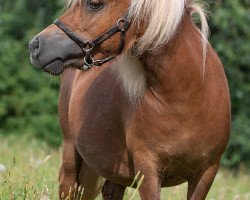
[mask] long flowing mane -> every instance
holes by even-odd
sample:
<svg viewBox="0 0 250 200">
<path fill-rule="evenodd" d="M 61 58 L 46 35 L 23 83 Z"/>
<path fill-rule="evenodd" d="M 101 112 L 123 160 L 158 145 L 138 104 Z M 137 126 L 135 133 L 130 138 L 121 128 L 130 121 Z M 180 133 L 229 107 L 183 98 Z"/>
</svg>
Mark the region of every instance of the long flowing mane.
<svg viewBox="0 0 250 200">
<path fill-rule="evenodd" d="M 147 27 L 145 32 L 138 42 L 138 49 L 141 53 L 149 49 L 153 50 L 169 42 L 175 34 L 178 27 L 182 20 L 183 14 L 187 8 L 192 14 L 197 14 L 200 16 L 201 26 L 201 33 L 203 40 L 203 57 L 205 62 L 206 53 L 207 41 L 209 30 L 207 22 L 206 17 L 202 4 L 195 2 L 192 0 L 163 0 L 132 0 L 129 11 L 131 16 L 139 26 L 141 19 L 147 19 Z"/>
<path fill-rule="evenodd" d="M 173 36 L 177 28 L 181 21 L 184 12 L 185 6 L 185 0 L 163 0 L 165 1 L 159 0 L 131 0 L 130 14 L 132 18 L 134 18 L 135 22 L 139 23 L 142 19 L 146 19 L 147 23 L 146 25 L 147 27 L 145 32 L 138 42 L 138 48 L 139 52 L 143 52 L 145 50 L 151 49 L 155 49 L 160 46 L 168 42 Z"/>
</svg>

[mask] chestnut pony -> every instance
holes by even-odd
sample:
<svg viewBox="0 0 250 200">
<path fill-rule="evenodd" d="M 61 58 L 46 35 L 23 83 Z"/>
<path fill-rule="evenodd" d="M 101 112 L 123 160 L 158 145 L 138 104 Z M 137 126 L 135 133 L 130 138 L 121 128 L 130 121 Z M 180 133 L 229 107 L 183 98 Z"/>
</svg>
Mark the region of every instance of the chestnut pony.
<svg viewBox="0 0 250 200">
<path fill-rule="evenodd" d="M 63 157 L 60 172 L 60 194 L 64 193 L 66 198 L 70 187 L 77 183 L 82 185 L 85 189 L 85 200 L 94 200 L 100 191 L 103 176 L 106 180 L 102 191 L 104 199 L 112 199 L 119 200 L 123 198 L 125 188 L 131 184 L 136 173 L 140 171 L 145 177 L 139 189 L 142 200 L 159 200 L 161 187 L 171 187 L 188 181 L 187 199 L 198 200 L 205 199 L 219 167 L 221 157 L 226 148 L 230 131 L 230 101 L 228 87 L 222 63 L 210 45 L 207 40 L 208 30 L 205 13 L 201 6 L 190 0 L 72 0 L 68 10 L 62 17 L 39 34 L 30 42 L 31 62 L 37 67 L 56 76 L 62 74 L 62 79 L 59 103 L 60 120 L 63 133 Z M 201 28 L 197 28 L 192 19 L 195 13 L 200 16 Z M 93 65 L 102 65 L 102 67 L 93 67 Z"/>
</svg>

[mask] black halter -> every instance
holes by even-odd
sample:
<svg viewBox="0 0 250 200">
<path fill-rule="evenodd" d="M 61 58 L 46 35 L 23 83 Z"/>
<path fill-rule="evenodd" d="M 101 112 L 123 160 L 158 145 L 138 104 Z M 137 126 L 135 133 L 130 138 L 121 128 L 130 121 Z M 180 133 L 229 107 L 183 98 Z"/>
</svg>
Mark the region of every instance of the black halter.
<svg viewBox="0 0 250 200">
<path fill-rule="evenodd" d="M 117 54 L 121 53 L 124 47 L 125 43 L 125 34 L 128 29 L 130 25 L 130 21 L 128 18 L 128 14 L 126 14 L 123 18 L 119 19 L 115 25 L 103 34 L 91 41 L 89 40 L 84 40 L 80 38 L 77 34 L 72 31 L 64 24 L 58 19 L 54 21 L 54 24 L 60 28 L 63 31 L 82 49 L 85 54 L 84 59 L 84 66 L 80 69 L 85 71 L 94 66 L 100 66 L 105 63 L 113 59 L 115 57 L 113 56 L 109 56 L 103 59 L 98 60 L 94 60 L 94 59 L 91 53 L 92 50 L 112 36 L 119 32 L 121 33 L 121 37 L 118 50 L 117 49 Z"/>
</svg>

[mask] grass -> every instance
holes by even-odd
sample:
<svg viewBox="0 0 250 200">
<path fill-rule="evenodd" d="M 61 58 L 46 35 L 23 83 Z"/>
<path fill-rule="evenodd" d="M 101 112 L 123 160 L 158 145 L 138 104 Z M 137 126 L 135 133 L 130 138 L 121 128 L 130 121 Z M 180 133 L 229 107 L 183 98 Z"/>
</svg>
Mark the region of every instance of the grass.
<svg viewBox="0 0 250 200">
<path fill-rule="evenodd" d="M 41 200 L 58 199 L 58 172 L 60 164 L 61 149 L 54 149 L 50 147 L 44 142 L 26 135 L 27 136 L 0 136 L 0 200 L 13 200 L 11 199 L 34 200 L 38 199 Z M 209 200 L 250 200 L 250 173 L 243 170 L 240 170 L 237 175 L 228 170 L 222 169 L 218 174 L 207 198 Z M 187 185 L 184 184 L 179 186 L 165 189 L 163 189 L 161 199 L 164 200 L 183 200 L 186 196 L 186 189 Z M 133 200 L 140 200 L 138 192 L 134 193 L 134 190 L 130 189 L 126 192 L 128 194 L 126 199 L 130 200 L 133 194 L 134 196 Z M 100 196 L 97 200 L 101 200 Z"/>
</svg>

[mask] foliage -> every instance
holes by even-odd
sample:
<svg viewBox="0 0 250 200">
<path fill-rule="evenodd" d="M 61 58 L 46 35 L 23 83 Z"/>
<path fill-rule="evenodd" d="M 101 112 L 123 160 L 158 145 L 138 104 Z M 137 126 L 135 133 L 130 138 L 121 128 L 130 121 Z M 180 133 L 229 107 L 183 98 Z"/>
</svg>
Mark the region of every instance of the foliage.
<svg viewBox="0 0 250 200">
<path fill-rule="evenodd" d="M 214 13 L 211 23 L 211 32 L 212 34 L 211 41 L 218 53 L 225 67 L 229 83 L 231 93 L 232 105 L 232 129 L 229 147 L 223 158 L 223 165 L 231 167 L 238 167 L 242 161 L 249 166 L 250 166 L 250 105 L 250 35 L 250 0 L 235 0 L 233 1 L 220 1 L 213 7 Z"/>
<path fill-rule="evenodd" d="M 47 140 L 51 144 L 56 145 L 60 144 L 60 129 L 58 124 L 57 115 L 58 81 L 51 81 L 50 77 L 33 69 L 29 62 L 28 42 L 32 36 L 36 34 L 38 30 L 41 30 L 49 24 L 55 11 L 59 9 L 59 3 L 53 0 L 43 0 L 39 1 L 27 0 L 11 1 L 5 0 L 0 2 L 0 58 L 0 95 L 0 133 L 4 134 L 13 133 L 32 133 Z"/>
<path fill-rule="evenodd" d="M 29 58 L 27 46 L 31 37 L 48 25 L 55 19 L 55 15 L 59 15 L 63 2 L 62 0 L 20 0 L 16 1 L 6 0 L 0 0 L 0 91 L 0 133 L 5 135 L 11 133 L 21 134 L 26 133 L 30 133 L 44 139 L 52 145 L 60 145 L 60 130 L 57 117 L 57 105 L 59 80 L 51 81 L 52 77 L 34 69 L 29 62 Z M 213 14 L 210 21 L 211 33 L 211 41 L 218 53 L 224 64 L 229 81 L 232 99 L 232 134 L 229 147 L 223 159 L 223 165 L 231 167 L 238 167 L 242 162 L 250 166 L 250 162 L 248 158 L 250 154 L 250 64 L 250 14 L 250 0 L 243 0 L 225 1 L 219 0 L 211 4 L 211 10 Z"/>
</svg>

